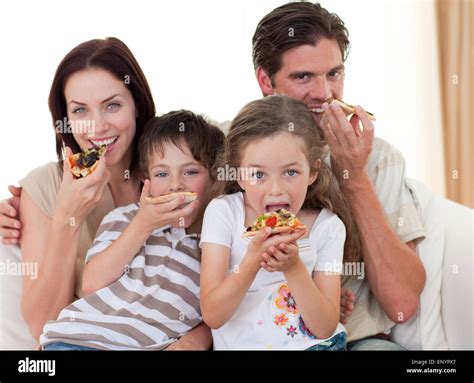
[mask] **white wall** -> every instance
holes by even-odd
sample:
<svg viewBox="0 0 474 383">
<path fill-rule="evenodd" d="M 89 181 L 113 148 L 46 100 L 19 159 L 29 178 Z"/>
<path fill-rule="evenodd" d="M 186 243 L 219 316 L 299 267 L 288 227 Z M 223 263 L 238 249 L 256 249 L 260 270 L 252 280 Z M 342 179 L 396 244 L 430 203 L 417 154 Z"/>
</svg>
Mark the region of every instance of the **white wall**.
<svg viewBox="0 0 474 383">
<path fill-rule="evenodd" d="M 135 54 L 149 81 L 159 114 L 174 109 L 185 108 L 208 115 L 217 120 L 230 120 L 245 103 L 260 96 L 253 72 L 251 57 L 251 38 L 259 19 L 284 1 L 235 1 L 189 0 L 162 2 L 146 0 L 125 1 L 121 0 L 85 0 L 78 2 L 21 0 L 0 4 L 0 75 L 2 79 L 0 91 L 0 198 L 7 196 L 6 186 L 22 178 L 29 170 L 46 162 L 55 160 L 54 136 L 47 104 L 47 98 L 54 71 L 65 54 L 79 43 L 90 39 L 114 36 L 123 40 Z M 438 154 L 440 147 L 440 120 L 435 108 L 438 96 L 434 31 L 433 0 L 403 2 L 394 0 L 378 1 L 331 0 L 322 2 L 329 10 L 338 13 L 350 30 L 352 47 L 347 64 L 345 100 L 361 104 L 377 116 L 376 134 L 394 144 L 406 156 L 408 175 L 428 183 L 438 194 L 444 194 L 442 158 Z"/>
</svg>

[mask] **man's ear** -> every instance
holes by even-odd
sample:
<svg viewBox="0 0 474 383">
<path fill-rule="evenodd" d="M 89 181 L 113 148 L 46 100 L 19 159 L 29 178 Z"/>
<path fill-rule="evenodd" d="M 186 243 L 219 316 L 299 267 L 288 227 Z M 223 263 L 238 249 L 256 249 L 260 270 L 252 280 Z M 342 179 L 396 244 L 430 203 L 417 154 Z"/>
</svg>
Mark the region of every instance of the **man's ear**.
<svg viewBox="0 0 474 383">
<path fill-rule="evenodd" d="M 313 165 L 310 176 L 308 184 L 308 186 L 313 184 L 316 180 L 318 176 L 319 172 L 319 170 L 321 167 L 321 159 L 318 158 Z"/>
<path fill-rule="evenodd" d="M 274 89 L 272 85 L 272 82 L 266 71 L 259 66 L 256 70 L 256 75 L 259 86 L 264 96 L 273 95 L 274 93 Z"/>
</svg>

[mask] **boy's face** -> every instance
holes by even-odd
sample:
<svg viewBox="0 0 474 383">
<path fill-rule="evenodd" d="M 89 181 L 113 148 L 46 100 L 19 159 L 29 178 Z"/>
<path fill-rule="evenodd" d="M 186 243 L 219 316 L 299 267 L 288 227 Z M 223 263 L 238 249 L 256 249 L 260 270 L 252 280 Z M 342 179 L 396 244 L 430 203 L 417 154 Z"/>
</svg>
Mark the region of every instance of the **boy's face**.
<svg viewBox="0 0 474 383">
<path fill-rule="evenodd" d="M 305 200 L 308 187 L 318 178 L 316 173 L 311 174 L 310 168 L 302 139 L 290 133 L 280 133 L 248 144 L 243 151 L 240 166 L 245 169 L 255 169 L 252 180 L 239 181 L 239 185 L 246 191 L 245 196 L 247 204 L 254 217 L 247 217 L 250 221 L 264 212 L 275 211 L 283 207 L 297 215 Z"/>
<path fill-rule="evenodd" d="M 316 46 L 304 45 L 286 51 L 282 56 L 282 65 L 279 71 L 274 75 L 273 84 L 270 79 L 261 68 L 257 68 L 257 79 L 263 95 L 285 95 L 304 102 L 310 109 L 321 108 L 323 103 L 333 98 L 338 99 L 342 98 L 344 82 L 344 66 L 340 49 L 336 40 L 321 39 Z M 314 120 L 319 125 L 323 113 L 313 113 Z"/>
<path fill-rule="evenodd" d="M 211 183 L 208 169 L 194 159 L 185 141 L 178 147 L 173 144 L 163 144 L 164 152 L 162 157 L 156 150 L 151 157 L 149 162 L 148 175 L 150 180 L 151 194 L 157 196 L 169 193 L 185 191 L 194 192 L 198 193 L 198 204 L 191 215 L 172 225 L 176 228 L 183 227 L 188 228 L 197 223 L 201 220 L 205 208 L 209 200 Z"/>
</svg>

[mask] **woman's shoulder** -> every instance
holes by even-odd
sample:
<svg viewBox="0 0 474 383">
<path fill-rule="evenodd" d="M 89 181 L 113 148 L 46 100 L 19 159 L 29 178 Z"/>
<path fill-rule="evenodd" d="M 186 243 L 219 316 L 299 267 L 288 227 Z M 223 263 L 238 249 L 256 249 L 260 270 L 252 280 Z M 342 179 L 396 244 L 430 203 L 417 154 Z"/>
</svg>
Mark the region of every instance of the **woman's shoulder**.
<svg viewBox="0 0 474 383">
<path fill-rule="evenodd" d="M 34 169 L 29 172 L 19 183 L 22 187 L 39 207 L 49 216 L 51 217 L 54 210 L 55 202 L 62 180 L 62 170 L 60 164 L 57 162 L 51 162 Z"/>
</svg>

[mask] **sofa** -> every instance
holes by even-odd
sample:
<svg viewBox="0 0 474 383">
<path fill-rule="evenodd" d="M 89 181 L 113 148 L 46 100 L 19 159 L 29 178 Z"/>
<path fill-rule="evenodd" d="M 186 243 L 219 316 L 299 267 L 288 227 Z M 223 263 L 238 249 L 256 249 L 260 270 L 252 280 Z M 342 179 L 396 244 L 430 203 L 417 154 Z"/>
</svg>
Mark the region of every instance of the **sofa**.
<svg viewBox="0 0 474 383">
<path fill-rule="evenodd" d="M 426 186 L 417 180 L 409 179 L 407 183 L 416 201 L 427 234 L 426 238 L 417 245 L 417 251 L 426 269 L 427 279 L 424 290 L 420 297 L 420 304 L 417 314 L 404 324 L 396 325 L 392 331 L 392 339 L 408 349 L 415 350 L 474 350 L 474 288 L 473 284 L 474 268 L 474 210 L 448 200 L 434 196 Z M 0 276 L 0 350 L 36 349 L 37 345 L 20 313 L 21 276 L 2 272 Z M 18 246 L 0 246 L 0 264 L 5 272 L 6 266 L 18 263 L 22 257 Z"/>
</svg>

